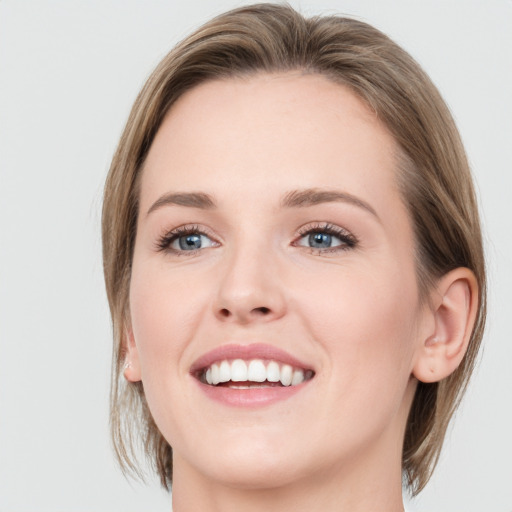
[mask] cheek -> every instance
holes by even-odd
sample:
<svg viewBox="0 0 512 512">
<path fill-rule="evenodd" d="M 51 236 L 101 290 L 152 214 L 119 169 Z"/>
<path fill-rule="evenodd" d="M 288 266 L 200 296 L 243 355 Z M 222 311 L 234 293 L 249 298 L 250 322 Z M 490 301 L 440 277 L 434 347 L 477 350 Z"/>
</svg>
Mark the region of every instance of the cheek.
<svg viewBox="0 0 512 512">
<path fill-rule="evenodd" d="M 323 280 L 324 287 L 310 286 L 306 294 L 304 290 L 297 292 L 297 303 L 302 302 L 301 308 L 305 331 L 310 333 L 326 354 L 325 359 L 330 377 L 342 394 L 360 387 L 379 391 L 384 386 L 406 386 L 411 369 L 418 311 L 418 300 L 414 270 L 401 272 L 394 265 L 379 267 L 375 265 L 361 270 L 350 268 L 337 269 Z"/>
<path fill-rule="evenodd" d="M 322 386 L 324 399 L 318 404 L 317 423 L 328 426 L 328 437 L 333 440 L 332 450 L 336 450 L 335 446 L 348 444 L 353 450 L 364 440 L 377 438 L 400 418 L 405 405 L 413 358 L 415 325 L 413 321 L 416 296 L 405 293 L 390 281 L 376 286 L 374 279 L 353 276 L 339 281 L 331 280 L 329 286 L 331 292 L 322 298 L 322 294 L 311 292 L 307 306 L 307 314 L 301 316 L 308 319 L 305 326 L 325 355 L 323 359 L 324 366 L 318 374 L 319 382 Z M 317 432 L 319 436 L 325 436 L 325 432 Z"/>
<path fill-rule="evenodd" d="M 130 309 L 133 332 L 139 353 L 145 386 L 153 378 L 161 378 L 162 372 L 170 373 L 168 367 L 173 366 L 172 374 L 176 374 L 176 367 L 179 367 L 181 355 L 193 337 L 198 325 L 200 314 L 205 308 L 205 297 L 207 286 L 203 279 L 201 283 L 193 280 L 193 276 L 175 270 L 171 272 L 160 264 L 145 265 L 144 269 L 138 267 L 135 260 L 130 287 Z"/>
<path fill-rule="evenodd" d="M 154 419 L 165 437 L 175 445 L 179 445 L 179 440 L 187 438 L 186 427 L 191 421 L 187 407 L 183 407 L 183 397 L 187 395 L 188 367 L 185 361 L 189 361 L 188 350 L 197 331 L 206 306 L 206 285 L 193 281 L 193 277 L 176 271 L 171 273 L 157 264 L 139 268 L 134 261 L 130 291 L 130 309 L 133 332 L 138 351 L 145 396 Z M 179 410 L 182 414 L 174 415 Z"/>
</svg>

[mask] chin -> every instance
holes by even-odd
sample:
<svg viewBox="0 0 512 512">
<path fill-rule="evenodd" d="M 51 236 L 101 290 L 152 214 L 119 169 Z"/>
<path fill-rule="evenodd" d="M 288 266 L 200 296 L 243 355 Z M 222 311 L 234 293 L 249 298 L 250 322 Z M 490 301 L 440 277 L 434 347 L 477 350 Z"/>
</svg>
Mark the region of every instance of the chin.
<svg viewBox="0 0 512 512">
<path fill-rule="evenodd" d="M 283 450 L 276 449 L 276 443 L 272 443 L 250 439 L 239 443 L 217 444 L 216 449 L 213 453 L 209 450 L 203 451 L 199 450 L 194 453 L 194 460 L 189 459 L 189 463 L 193 466 L 194 471 L 201 473 L 207 480 L 219 482 L 228 487 L 242 489 L 269 489 L 285 486 L 296 480 L 306 476 L 308 464 L 297 454 L 301 453 L 300 447 L 295 449 Z M 197 453 L 201 453 L 201 459 L 197 460 Z"/>
<path fill-rule="evenodd" d="M 229 487 L 247 490 L 282 488 L 301 477 L 301 472 L 292 457 L 288 460 L 283 460 L 266 458 L 266 460 L 259 460 L 252 462 L 246 460 L 233 462 L 229 461 L 224 465 L 217 466 L 215 473 L 211 477 Z"/>
</svg>

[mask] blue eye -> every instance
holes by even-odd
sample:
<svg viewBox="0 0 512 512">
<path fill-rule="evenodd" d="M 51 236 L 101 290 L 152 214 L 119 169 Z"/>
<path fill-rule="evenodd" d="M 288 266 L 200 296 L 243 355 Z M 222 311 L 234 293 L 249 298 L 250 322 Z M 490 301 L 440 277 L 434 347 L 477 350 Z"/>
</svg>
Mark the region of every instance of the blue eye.
<svg viewBox="0 0 512 512">
<path fill-rule="evenodd" d="M 190 234 L 186 235 L 182 235 L 175 239 L 171 245 L 172 248 L 176 249 L 185 250 L 185 251 L 190 250 L 196 250 L 202 248 L 204 243 L 203 238 L 208 238 L 203 235 L 197 234 Z"/>
<path fill-rule="evenodd" d="M 299 246 L 306 247 L 318 250 L 326 250 L 330 249 L 337 250 L 343 250 L 351 248 L 355 246 L 357 242 L 354 236 L 342 228 L 330 224 L 326 224 L 321 226 L 316 226 L 303 230 L 302 235 L 295 244 Z"/>
<path fill-rule="evenodd" d="M 204 248 L 213 246 L 213 241 L 205 235 L 198 233 L 191 233 L 189 234 L 181 235 L 176 237 L 169 245 L 170 248 L 174 250 L 185 251 L 192 251 Z"/>
<path fill-rule="evenodd" d="M 217 246 L 219 244 L 205 234 L 196 226 L 184 226 L 170 232 L 163 236 L 157 243 L 157 249 L 163 251 L 168 251 L 174 253 L 183 253 L 187 252 L 192 253 L 201 249 Z"/>
<path fill-rule="evenodd" d="M 332 246 L 333 241 L 333 237 L 329 234 L 320 232 L 315 232 L 317 233 L 312 233 L 308 235 L 308 242 L 310 247 L 317 248 L 328 248 Z"/>
</svg>

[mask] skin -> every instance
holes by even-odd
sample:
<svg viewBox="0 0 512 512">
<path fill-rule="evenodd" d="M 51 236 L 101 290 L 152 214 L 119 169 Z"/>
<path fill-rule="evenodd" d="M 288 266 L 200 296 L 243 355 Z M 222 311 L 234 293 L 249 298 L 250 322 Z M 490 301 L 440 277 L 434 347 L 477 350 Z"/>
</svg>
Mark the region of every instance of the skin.
<svg viewBox="0 0 512 512">
<path fill-rule="evenodd" d="M 140 207 L 130 289 L 130 326 L 126 337 L 130 366 L 124 374 L 129 381 L 142 380 L 150 409 L 158 427 L 174 450 L 173 507 L 175 511 L 329 510 L 401 512 L 401 449 L 406 419 L 418 380 L 437 380 L 454 369 L 464 352 L 467 329 L 443 302 L 445 293 L 452 293 L 455 303 L 465 305 L 465 322 L 471 315 L 471 287 L 466 274 L 457 274 L 442 282 L 430 308 L 419 303 L 411 222 L 396 185 L 396 142 L 374 115 L 351 91 L 320 76 L 291 73 L 207 82 L 193 89 L 180 98 L 162 123 L 149 152 L 141 180 Z M 284 350 L 315 368 L 315 378 L 291 398 L 260 408 L 231 407 L 207 398 L 190 374 L 190 367 L 202 354 L 227 343 L 266 343 Z M 340 199 L 307 206 L 281 207 L 282 198 L 292 190 L 336 190 L 364 202 L 367 206 Z M 158 248 L 162 237 L 185 225 L 204 233 L 202 249 L 192 252 Z M 352 246 L 345 243 L 329 249 L 311 249 L 305 229 L 321 232 L 327 223 L 339 227 L 357 242 Z M 206 193 L 216 202 L 216 209 L 157 203 L 166 193 Z M 455 346 L 441 334 L 451 332 L 448 326 L 462 332 Z"/>
</svg>

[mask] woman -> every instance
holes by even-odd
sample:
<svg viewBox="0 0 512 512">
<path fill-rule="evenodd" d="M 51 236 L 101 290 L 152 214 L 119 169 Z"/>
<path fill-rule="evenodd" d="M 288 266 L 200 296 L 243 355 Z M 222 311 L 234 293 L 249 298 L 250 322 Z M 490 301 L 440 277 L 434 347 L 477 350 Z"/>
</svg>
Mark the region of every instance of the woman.
<svg viewBox="0 0 512 512">
<path fill-rule="evenodd" d="M 107 179 L 103 216 L 104 268 L 115 338 L 112 401 L 112 427 L 117 453 L 124 467 L 137 471 L 130 448 L 140 434 L 164 486 L 172 485 L 174 512 L 190 510 L 302 510 L 401 511 L 402 474 L 413 493 L 423 489 L 436 463 L 448 424 L 470 377 L 482 335 L 485 316 L 485 276 L 479 220 L 470 173 L 457 130 L 437 90 L 412 58 L 380 32 L 362 22 L 335 17 L 305 19 L 288 6 L 264 4 L 235 10 L 214 19 L 176 47 L 153 72 L 134 105 Z"/>
</svg>

